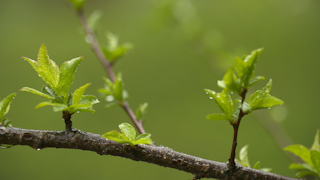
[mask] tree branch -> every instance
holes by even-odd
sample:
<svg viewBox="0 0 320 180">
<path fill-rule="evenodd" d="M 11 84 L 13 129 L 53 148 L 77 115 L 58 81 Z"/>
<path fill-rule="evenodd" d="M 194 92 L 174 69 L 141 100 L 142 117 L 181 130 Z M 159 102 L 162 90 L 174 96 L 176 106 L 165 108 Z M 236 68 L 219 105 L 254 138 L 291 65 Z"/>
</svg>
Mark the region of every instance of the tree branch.
<svg viewBox="0 0 320 180">
<path fill-rule="evenodd" d="M 26 145 L 38 150 L 40 149 L 52 147 L 57 148 L 78 149 L 92 151 L 102 155 L 110 155 L 123 157 L 137 161 L 142 161 L 176 169 L 191 173 L 195 175 L 194 179 L 207 178 L 215 178 L 227 180 L 275 180 L 298 180 L 296 179 L 282 176 L 254 169 L 244 167 L 237 164 L 237 168 L 229 170 L 227 164 L 204 159 L 175 151 L 167 147 L 159 146 L 139 145 L 132 147 L 126 144 L 121 144 L 102 138 L 101 135 L 75 130 L 71 132 L 63 131 L 57 131 L 37 130 L 25 129 L 10 127 L 5 128 L 1 126 L 0 131 L 0 144 L 21 145 Z"/>
</svg>

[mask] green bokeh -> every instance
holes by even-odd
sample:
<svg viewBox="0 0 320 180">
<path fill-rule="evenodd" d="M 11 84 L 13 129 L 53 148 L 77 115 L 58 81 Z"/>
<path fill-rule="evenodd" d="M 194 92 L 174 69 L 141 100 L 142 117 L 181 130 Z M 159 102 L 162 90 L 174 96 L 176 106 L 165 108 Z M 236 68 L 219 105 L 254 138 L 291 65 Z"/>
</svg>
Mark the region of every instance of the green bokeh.
<svg viewBox="0 0 320 180">
<path fill-rule="evenodd" d="M 100 37 L 104 37 L 104 31 L 110 31 L 120 36 L 120 42 L 129 42 L 134 44 L 134 50 L 116 64 L 115 71 L 122 73 L 126 88 L 130 96 L 129 101 L 134 110 L 142 103 L 148 102 L 149 106 L 144 125 L 147 132 L 152 134 L 152 139 L 159 145 L 167 146 L 181 152 L 213 160 L 226 162 L 230 153 L 233 128 L 224 121 L 215 122 L 204 119 L 206 115 L 221 112 L 216 104 L 209 100 L 203 89 L 221 90 L 216 84 L 217 80 L 221 80 L 226 69 L 221 69 L 221 63 L 230 64 L 230 59 L 215 58 L 210 56 L 202 56 L 198 49 L 179 38 L 179 31 L 171 27 L 176 25 L 174 21 L 168 28 L 154 30 L 154 25 L 159 25 L 158 20 L 152 20 L 155 8 L 152 1 L 134 1 L 130 0 L 112 1 L 88 1 L 85 5 L 87 14 L 98 8 L 103 12 Z M 310 147 L 316 131 L 320 126 L 319 119 L 320 112 L 318 108 L 320 67 L 319 51 L 320 43 L 320 2 L 315 0 L 278 0 L 262 1 L 246 0 L 240 1 L 191 1 L 202 20 L 202 28 L 215 30 L 218 43 L 222 43 L 221 48 L 231 53 L 231 60 L 261 46 L 265 49 L 258 61 L 256 73 L 274 81 L 271 94 L 285 101 L 284 112 L 288 114 L 281 120 L 281 124 L 294 142 Z M 24 56 L 35 59 L 41 43 L 45 44 L 51 57 L 59 66 L 65 61 L 80 56 L 86 56 L 80 65 L 70 91 L 88 82 L 92 82 L 86 93 L 99 96 L 97 89 L 103 86 L 102 76 L 106 74 L 87 44 L 83 40 L 80 29 L 80 24 L 73 9 L 67 0 L 44 1 L 36 0 L 27 1 L 0 1 L 0 46 L 1 68 L 0 75 L 2 83 L 0 97 L 4 97 L 13 92 L 19 93 L 11 106 L 11 110 L 6 117 L 10 118 L 15 127 L 49 130 L 63 130 L 64 126 L 60 113 L 54 113 L 50 107 L 34 110 L 35 106 L 44 99 L 25 92 L 19 92 L 20 88 L 26 86 L 40 89 L 43 83 L 28 63 L 20 58 Z M 48 148 L 38 151 L 22 145 L 6 150 L 1 150 L 0 177 L 7 180 L 16 179 L 129 179 L 191 179 L 192 175 L 180 171 L 112 156 L 101 156 L 91 152 Z M 249 157 L 251 162 L 261 161 L 261 167 L 272 167 L 275 173 L 291 176 L 295 174 L 287 168 L 291 162 L 282 149 L 278 147 L 273 138 L 258 118 L 272 120 L 269 114 L 273 110 L 264 110 L 268 113 L 255 112 L 243 119 L 239 134 L 239 147 L 249 144 Z M 101 134 L 118 128 L 118 124 L 131 121 L 120 108 L 105 109 L 103 99 L 101 103 L 95 106 L 96 114 L 82 113 L 73 116 L 73 126 L 81 130 Z M 253 88 L 261 88 L 268 82 L 267 80 L 257 83 Z"/>
</svg>

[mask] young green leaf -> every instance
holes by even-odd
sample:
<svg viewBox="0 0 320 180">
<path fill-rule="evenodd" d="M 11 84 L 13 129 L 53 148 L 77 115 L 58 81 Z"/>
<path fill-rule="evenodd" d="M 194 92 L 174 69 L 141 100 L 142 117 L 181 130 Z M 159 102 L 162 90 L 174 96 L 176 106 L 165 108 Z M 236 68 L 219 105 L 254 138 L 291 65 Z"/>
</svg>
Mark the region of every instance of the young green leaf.
<svg viewBox="0 0 320 180">
<path fill-rule="evenodd" d="M 5 116 L 8 112 L 10 108 L 10 105 L 16 95 L 16 93 L 13 93 L 7 96 L 7 97 L 0 101 L 0 124 L 4 124 L 3 122 L 4 120 L 3 121 L 4 114 Z"/>
<path fill-rule="evenodd" d="M 118 41 L 118 37 L 111 33 L 107 33 L 107 40 L 108 44 L 107 46 L 102 48 L 103 51 L 106 58 L 111 61 L 114 61 L 118 59 L 123 56 L 133 48 L 133 47 L 131 44 L 127 43 L 119 45 Z"/>
<path fill-rule="evenodd" d="M 119 127 L 123 135 L 124 135 L 131 141 L 133 141 L 134 140 L 136 136 L 136 132 L 135 129 L 129 124 L 127 123 L 123 123 L 119 125 Z"/>
<path fill-rule="evenodd" d="M 143 103 L 145 104 L 140 104 L 139 108 L 137 109 L 135 114 L 137 119 L 142 119 L 146 112 L 147 106 L 148 108 L 148 103 Z"/>
<path fill-rule="evenodd" d="M 54 61 L 49 58 L 47 50 L 44 44 L 42 44 L 39 51 L 37 61 L 38 67 L 37 71 L 40 76 L 51 88 L 56 89 L 57 85 L 58 87 L 59 79 L 59 68 Z"/>
<path fill-rule="evenodd" d="M 88 83 L 84 85 L 74 91 L 73 96 L 73 100 L 72 104 L 74 105 L 78 104 L 85 91 L 90 84 L 91 83 Z"/>
<path fill-rule="evenodd" d="M 313 163 L 312 163 L 309 150 L 304 146 L 302 145 L 290 145 L 283 149 L 286 151 L 288 151 L 296 155 L 297 156 L 298 156 L 304 161 L 310 165 L 313 166 Z"/>
<path fill-rule="evenodd" d="M 210 99 L 214 99 L 216 103 L 217 103 L 219 107 L 226 116 L 228 121 L 232 121 L 235 120 L 231 117 L 233 117 L 234 109 L 234 104 L 232 100 L 230 94 L 229 96 L 228 90 L 226 87 L 221 93 L 217 93 L 214 91 L 207 89 L 205 89 L 206 93 L 209 94 L 210 98 Z"/>
<path fill-rule="evenodd" d="M 310 153 L 311 159 L 313 163 L 314 167 L 318 173 L 318 174 L 320 178 L 320 152 L 316 150 L 311 150 Z"/>
<path fill-rule="evenodd" d="M 283 103 L 283 101 L 275 97 L 270 95 L 269 93 L 271 89 L 272 84 L 272 80 L 270 78 L 270 80 L 265 87 L 260 90 L 258 90 L 254 93 L 251 95 L 249 103 L 248 110 L 249 112 L 253 110 L 260 109 L 269 108 L 276 105 L 282 105 Z"/>
<path fill-rule="evenodd" d="M 240 153 L 240 160 L 241 164 L 245 166 L 250 168 L 250 165 L 248 155 L 248 145 L 245 145 L 245 146 L 241 148 Z"/>
<path fill-rule="evenodd" d="M 23 91 L 32 93 L 46 98 L 50 99 L 54 98 L 53 97 L 47 94 L 41 92 L 32 88 L 26 87 L 24 87 L 19 90 L 22 91 Z"/>
<path fill-rule="evenodd" d="M 234 67 L 231 67 L 224 76 L 222 81 L 218 81 L 218 86 L 220 86 L 222 88 L 226 88 L 236 93 L 240 93 L 242 89 L 240 79 L 236 76 Z"/>
<path fill-rule="evenodd" d="M 64 104 L 59 103 L 55 103 L 44 101 L 46 102 L 42 102 L 38 104 L 35 108 L 36 109 L 41 108 L 39 107 L 50 106 L 59 107 L 59 110 L 57 109 L 54 111 L 62 111 L 66 109 L 67 107 L 69 107 Z"/>
<path fill-rule="evenodd" d="M 78 57 L 71 60 L 65 62 L 61 65 L 60 70 L 59 87 L 58 85 L 57 92 L 55 92 L 61 96 L 67 97 L 68 93 L 68 91 L 74 79 L 76 70 L 77 70 L 78 66 L 83 59 L 83 57 Z"/>
<path fill-rule="evenodd" d="M 130 124 L 126 123 L 123 123 L 119 125 L 119 127 L 122 133 L 120 133 L 116 131 L 111 131 L 104 134 L 101 136 L 104 138 L 115 141 L 119 143 L 127 143 L 131 146 L 133 146 L 139 144 L 152 144 L 152 140 L 150 139 L 151 135 L 151 134 L 148 133 L 144 134 L 140 134 L 139 136 L 135 137 L 136 136 L 136 132 L 135 130 Z"/>
</svg>

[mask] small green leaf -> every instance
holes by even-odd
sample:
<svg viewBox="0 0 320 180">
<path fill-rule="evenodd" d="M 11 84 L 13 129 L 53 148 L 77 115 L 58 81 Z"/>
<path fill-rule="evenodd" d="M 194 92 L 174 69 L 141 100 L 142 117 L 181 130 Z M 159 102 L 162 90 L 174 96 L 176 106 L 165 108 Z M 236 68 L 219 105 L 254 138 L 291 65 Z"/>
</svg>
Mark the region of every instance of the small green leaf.
<svg viewBox="0 0 320 180">
<path fill-rule="evenodd" d="M 54 97 L 48 95 L 48 94 L 43 93 L 39 91 L 29 87 L 24 87 L 19 90 L 22 91 L 23 91 L 32 93 L 46 98 L 51 99 Z"/>
<path fill-rule="evenodd" d="M 289 169 L 296 169 L 307 170 L 311 170 L 312 172 L 313 169 L 309 164 L 305 163 L 300 164 L 292 163 L 289 165 Z"/>
<path fill-rule="evenodd" d="M 315 136 L 314 142 L 311 148 L 311 150 L 315 150 L 320 152 L 320 146 L 319 142 L 320 136 L 320 132 L 318 128 L 316 135 Z"/>
<path fill-rule="evenodd" d="M 60 103 L 55 103 L 49 102 L 45 101 L 47 102 L 42 102 L 38 104 L 35 108 L 36 109 L 40 108 L 41 107 L 48 106 L 49 105 L 50 106 L 59 107 L 59 110 L 56 111 L 61 111 L 67 108 L 69 108 L 65 105 Z"/>
<path fill-rule="evenodd" d="M 283 149 L 286 151 L 288 151 L 296 155 L 297 156 L 301 157 L 300 158 L 311 166 L 313 167 L 313 163 L 312 163 L 309 150 L 304 146 L 302 145 L 290 145 Z"/>
<path fill-rule="evenodd" d="M 119 127 L 123 135 L 125 135 L 130 141 L 134 141 L 134 140 L 136 136 L 136 132 L 135 130 L 130 124 L 126 123 L 123 123 L 119 125 Z"/>
<path fill-rule="evenodd" d="M 310 171 L 301 171 L 299 172 L 295 175 L 299 178 L 306 176 L 314 176 L 318 177 L 319 176 L 315 173 Z"/>
<path fill-rule="evenodd" d="M 235 71 L 234 67 L 231 67 L 224 76 L 222 81 L 218 81 L 218 86 L 220 86 L 222 88 L 227 88 L 231 91 L 238 93 L 240 93 L 242 88 L 241 85 L 240 79 L 235 75 Z"/>
<path fill-rule="evenodd" d="M 245 71 L 243 78 L 242 76 L 242 81 L 244 84 L 244 88 L 246 88 L 246 90 L 249 86 L 251 78 L 255 77 L 254 76 L 255 64 L 256 66 L 257 59 L 260 54 L 263 50 L 261 47 L 260 49 L 259 49 L 252 51 L 250 55 L 245 56 L 244 61 L 246 68 L 246 73 Z"/>
<path fill-rule="evenodd" d="M 73 94 L 73 100 L 72 104 L 74 105 L 78 104 L 85 91 L 90 84 L 91 83 L 88 83 L 84 85 L 75 90 Z"/>
<path fill-rule="evenodd" d="M 0 149 L 7 149 L 13 147 L 13 145 L 4 144 L 0 144 Z"/>
<path fill-rule="evenodd" d="M 107 46 L 102 48 L 103 51 L 106 58 L 111 61 L 114 61 L 118 59 L 124 55 L 132 49 L 133 47 L 131 44 L 127 43 L 119 45 L 118 41 L 118 37 L 115 35 L 111 33 L 107 33 L 107 40 L 108 44 Z"/>
<path fill-rule="evenodd" d="M 255 169 L 260 169 L 260 164 L 261 164 L 259 160 L 258 163 L 257 161 L 253 167 Z"/>
<path fill-rule="evenodd" d="M 69 0 L 74 6 L 76 9 L 81 9 L 83 6 L 86 0 Z"/>
<path fill-rule="evenodd" d="M 88 23 L 91 28 L 95 33 L 97 30 L 98 23 L 102 16 L 102 12 L 99 10 L 95 10 L 93 13 L 92 12 L 88 18 Z"/>
<path fill-rule="evenodd" d="M 214 91 L 207 89 L 205 89 L 205 90 L 210 97 L 210 99 L 214 99 L 216 103 L 217 103 L 219 107 L 222 111 L 228 118 L 227 120 L 230 121 L 232 120 L 232 116 L 234 111 L 234 105 L 230 95 L 229 96 L 228 90 L 226 87 L 221 93 L 217 93 Z"/>
<path fill-rule="evenodd" d="M 281 100 L 275 97 L 270 95 L 269 93 L 271 89 L 272 84 L 272 80 L 270 78 L 270 80 L 265 87 L 260 90 L 258 90 L 250 96 L 249 107 L 250 111 L 258 109 L 269 108 L 276 105 L 281 105 L 285 103 Z"/>
<path fill-rule="evenodd" d="M 248 145 L 247 145 L 243 147 L 242 147 L 240 151 L 240 161 L 241 161 L 244 166 L 245 164 L 245 166 L 250 168 L 250 165 L 248 155 Z"/>
<path fill-rule="evenodd" d="M 260 168 L 261 171 L 270 172 L 272 171 L 272 168 Z"/>
<path fill-rule="evenodd" d="M 310 153 L 311 159 L 315 168 L 318 173 L 319 177 L 320 175 L 320 152 L 316 150 L 311 150 Z"/>
<path fill-rule="evenodd" d="M 7 96 L 7 97 L 0 101 L 0 123 L 1 123 L 4 121 L 2 120 L 4 116 L 5 115 L 8 113 L 10 106 L 11 103 L 16 95 L 16 93 L 13 93 Z"/>
<path fill-rule="evenodd" d="M 116 77 L 116 79 L 114 85 L 114 96 L 117 100 L 122 101 L 124 100 L 123 95 L 123 86 L 122 79 L 122 75 L 123 74 L 119 73 L 118 74 Z"/>
<path fill-rule="evenodd" d="M 206 118 L 207 119 L 216 121 L 217 120 L 225 120 L 230 121 L 228 120 L 230 117 L 224 114 L 209 114 L 211 115 L 207 115 Z"/>
<path fill-rule="evenodd" d="M 250 79 L 249 83 L 249 87 L 250 87 L 254 84 L 261 80 L 264 80 L 266 78 L 263 76 L 257 76 L 255 77 L 251 79 Z"/>
<path fill-rule="evenodd" d="M 68 93 L 68 91 L 74 79 L 75 75 L 75 73 L 80 63 L 84 58 L 85 57 L 79 57 L 72 59 L 63 63 L 60 68 L 60 72 L 59 83 L 56 93 L 60 95 L 61 96 L 67 97 Z"/>
<path fill-rule="evenodd" d="M 148 108 L 148 103 L 143 103 L 145 104 L 140 104 L 139 108 L 137 109 L 136 114 L 135 114 L 137 119 L 142 119 L 146 112 L 147 106 Z"/>
<path fill-rule="evenodd" d="M 100 102 L 95 96 L 91 95 L 82 95 L 82 96 L 79 102 L 77 103 L 80 104 L 86 104 L 90 103 L 91 105 L 96 104 Z"/>
<path fill-rule="evenodd" d="M 36 61 L 26 57 L 22 57 L 23 59 L 29 62 L 29 63 L 38 74 L 38 63 Z"/>
<path fill-rule="evenodd" d="M 111 131 L 104 134 L 101 136 L 104 138 L 115 141 L 119 143 L 121 143 L 129 141 L 129 139 L 127 137 L 120 133 L 114 130 L 115 131 Z"/>
<path fill-rule="evenodd" d="M 132 143 L 136 145 L 137 144 L 150 144 L 148 145 L 152 144 L 152 140 L 150 139 L 151 135 L 152 134 L 147 133 L 145 134 L 141 134 L 135 138 L 135 139 Z"/>
<path fill-rule="evenodd" d="M 53 61 L 49 58 L 48 53 L 46 48 L 43 43 L 39 51 L 37 61 L 38 66 L 37 71 L 39 75 L 49 86 L 55 90 L 59 83 L 59 68 L 54 61 Z"/>
</svg>

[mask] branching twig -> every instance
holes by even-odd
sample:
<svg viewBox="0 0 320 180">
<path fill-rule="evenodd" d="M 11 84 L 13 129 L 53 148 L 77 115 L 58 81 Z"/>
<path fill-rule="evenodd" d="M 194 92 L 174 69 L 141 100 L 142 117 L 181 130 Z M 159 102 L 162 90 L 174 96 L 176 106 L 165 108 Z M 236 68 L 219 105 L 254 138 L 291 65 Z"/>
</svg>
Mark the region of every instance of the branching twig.
<svg viewBox="0 0 320 180">
<path fill-rule="evenodd" d="M 77 10 L 77 12 L 78 16 L 83 27 L 86 33 L 90 43 L 92 49 L 103 66 L 105 70 L 109 76 L 112 82 L 115 82 L 115 74 L 112 68 L 112 63 L 106 59 L 102 50 L 101 49 L 97 39 L 93 31 L 89 25 L 86 17 L 82 8 L 81 8 Z M 140 121 L 136 118 L 127 101 L 123 101 L 125 102 L 121 105 L 122 107 L 128 115 L 138 130 L 140 134 L 144 134 L 146 133 L 142 125 L 142 121 Z"/>
<path fill-rule="evenodd" d="M 249 168 L 237 164 L 237 168 L 229 171 L 227 164 L 204 159 L 178 152 L 166 147 L 143 145 L 139 145 L 132 147 L 126 144 L 120 144 L 103 138 L 99 135 L 75 130 L 73 132 L 57 131 L 33 130 L 9 127 L 7 128 L 0 128 L 0 144 L 22 145 L 26 145 L 38 150 L 49 147 L 86 150 L 95 152 L 101 155 L 110 155 L 123 157 L 138 161 L 142 161 L 176 169 L 191 173 L 195 176 L 195 179 L 206 178 L 214 178 L 230 180 L 297 180 L 297 179 Z"/>
</svg>

